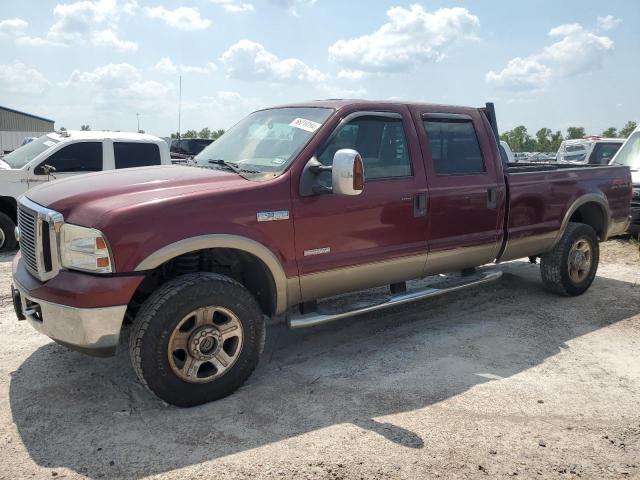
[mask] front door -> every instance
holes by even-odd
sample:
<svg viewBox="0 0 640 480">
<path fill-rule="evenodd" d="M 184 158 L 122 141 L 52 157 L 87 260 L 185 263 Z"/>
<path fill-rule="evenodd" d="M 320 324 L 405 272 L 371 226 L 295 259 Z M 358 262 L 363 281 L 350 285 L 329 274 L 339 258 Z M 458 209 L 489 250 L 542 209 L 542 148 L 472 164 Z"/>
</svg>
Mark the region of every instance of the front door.
<svg viewBox="0 0 640 480">
<path fill-rule="evenodd" d="M 40 183 L 56 179 L 60 179 L 79 174 L 100 171 L 103 169 L 103 147 L 102 142 L 78 142 L 63 147 L 53 153 L 34 168 L 32 172 L 29 172 L 28 181 L 30 188 Z M 48 175 L 47 170 L 47 166 L 53 167 Z"/>
<path fill-rule="evenodd" d="M 331 194 L 303 197 L 294 192 L 293 213 L 296 236 L 296 256 L 299 267 L 301 292 L 303 301 L 330 296 L 337 293 L 396 282 L 407 278 L 420 276 L 424 267 L 427 249 L 425 212 L 422 207 L 426 198 L 426 185 L 422 160 L 418 143 L 407 139 L 415 139 L 414 127 L 407 110 L 399 106 L 395 111 L 375 112 L 362 111 L 349 114 L 337 127 L 315 157 L 325 165 L 331 165 L 335 151 L 346 148 L 358 151 L 363 159 L 366 182 L 363 192 L 357 196 L 345 196 Z M 320 182 L 330 186 L 331 172 L 321 174 Z"/>
<path fill-rule="evenodd" d="M 469 115 L 423 111 L 414 113 L 425 158 L 429 191 L 428 220 L 429 255 L 425 274 L 431 274 L 447 272 L 492 262 L 497 256 L 502 241 L 502 224 L 505 189 L 495 165 L 496 159 L 487 157 L 491 149 L 480 112 L 474 117 Z"/>
</svg>

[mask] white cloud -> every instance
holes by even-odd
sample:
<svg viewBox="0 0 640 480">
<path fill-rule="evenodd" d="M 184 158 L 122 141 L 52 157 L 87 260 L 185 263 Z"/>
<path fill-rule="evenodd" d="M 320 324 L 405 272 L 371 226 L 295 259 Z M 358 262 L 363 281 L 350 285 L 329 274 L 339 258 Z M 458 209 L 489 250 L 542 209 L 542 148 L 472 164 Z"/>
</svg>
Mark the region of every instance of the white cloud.
<svg viewBox="0 0 640 480">
<path fill-rule="evenodd" d="M 338 72 L 337 77 L 338 79 L 355 81 L 365 79 L 369 74 L 361 70 L 342 69 Z"/>
<path fill-rule="evenodd" d="M 282 83 L 296 82 L 317 83 L 325 80 L 326 76 L 320 71 L 309 66 L 299 59 L 293 58 L 280 59 L 275 55 L 267 50 L 259 43 L 248 40 L 241 40 L 228 48 L 220 57 L 220 62 L 225 66 L 228 77 L 245 80 L 259 80 Z"/>
<path fill-rule="evenodd" d="M 253 12 L 255 9 L 253 4 L 248 3 L 244 3 L 234 0 L 211 0 L 212 3 L 221 5 L 224 10 L 230 13 L 236 13 Z"/>
<path fill-rule="evenodd" d="M 166 83 L 145 79 L 140 69 L 128 63 L 110 64 L 98 67 L 93 70 L 82 72 L 74 69 L 69 79 L 63 86 L 71 86 L 90 96 L 92 100 L 92 104 L 104 109 L 115 111 L 129 110 L 133 108 L 149 111 L 162 111 L 165 106 L 167 95 L 174 90 L 174 84 Z"/>
<path fill-rule="evenodd" d="M 14 61 L 13 63 L 0 65 L 0 91 L 7 93 L 30 95 L 41 94 L 50 86 L 50 83 L 42 73 L 35 69 L 30 67 L 19 61 Z"/>
<path fill-rule="evenodd" d="M 559 39 L 554 43 L 545 47 L 541 52 L 525 57 L 517 57 L 509 61 L 506 67 L 498 72 L 491 71 L 486 74 L 487 83 L 502 88 L 514 90 L 535 90 L 544 89 L 556 78 L 569 77 L 590 72 L 602 67 L 606 56 L 612 51 L 614 43 L 609 37 L 596 35 L 586 30 L 579 24 L 566 24 L 551 29 L 549 33 L 550 38 Z"/>
<path fill-rule="evenodd" d="M 45 35 L 38 37 L 19 35 L 16 39 L 16 43 L 23 45 L 38 46 L 64 46 L 89 42 L 98 46 L 107 46 L 121 50 L 132 51 L 137 50 L 137 44 L 132 41 L 119 39 L 117 31 L 121 17 L 133 15 L 137 9 L 137 0 L 82 0 L 76 2 L 56 5 L 53 11 L 54 22 Z"/>
<path fill-rule="evenodd" d="M 94 45 L 101 46 L 113 47 L 119 50 L 136 51 L 138 47 L 137 43 L 130 41 L 120 39 L 113 30 L 106 29 L 101 31 L 94 32 L 92 36 L 92 41 Z"/>
<path fill-rule="evenodd" d="M 428 12 L 420 5 L 415 4 L 408 8 L 392 7 L 387 12 L 388 22 L 384 24 L 374 33 L 346 40 L 340 40 L 329 47 L 329 59 L 351 71 L 358 70 L 369 72 L 389 72 L 408 71 L 416 64 L 428 61 L 438 61 L 442 60 L 448 47 L 460 40 L 477 39 L 475 33 L 479 26 L 479 19 L 464 8 L 442 8 L 433 12 Z"/>
<path fill-rule="evenodd" d="M 317 0 L 268 0 L 268 4 L 269 3 L 278 7 L 284 8 L 290 11 L 293 15 L 298 15 L 298 7 L 309 6 L 315 4 Z"/>
<path fill-rule="evenodd" d="M 186 7 L 179 7 L 173 10 L 166 9 L 160 5 L 155 7 L 146 7 L 145 11 L 148 17 L 159 19 L 163 21 L 170 27 L 185 31 L 194 31 L 207 29 L 211 25 L 211 21 L 202 17 L 198 8 Z"/>
<path fill-rule="evenodd" d="M 619 25 L 623 21 L 621 19 L 617 18 L 612 15 L 608 15 L 604 17 L 597 17 L 598 28 L 602 31 L 608 31 L 614 28 Z"/>
<path fill-rule="evenodd" d="M 7 19 L 0 21 L 0 34 L 15 35 L 21 35 L 25 31 L 28 26 L 28 22 L 22 19 L 18 18 L 14 18 L 12 19 Z"/>
<path fill-rule="evenodd" d="M 203 67 L 184 65 L 177 65 L 168 57 L 164 57 L 156 63 L 153 69 L 161 73 L 174 75 L 178 73 L 185 73 L 206 74 L 217 70 L 215 63 L 209 62 Z"/>
</svg>

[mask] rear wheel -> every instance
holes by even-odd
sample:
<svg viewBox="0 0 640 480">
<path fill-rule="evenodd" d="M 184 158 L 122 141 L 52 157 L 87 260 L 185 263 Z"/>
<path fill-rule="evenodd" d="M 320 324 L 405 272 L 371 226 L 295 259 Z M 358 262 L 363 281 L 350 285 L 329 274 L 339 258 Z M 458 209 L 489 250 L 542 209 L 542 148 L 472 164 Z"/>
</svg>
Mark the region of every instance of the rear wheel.
<svg viewBox="0 0 640 480">
<path fill-rule="evenodd" d="M 194 406 L 218 399 L 231 394 L 245 382 L 257 364 L 264 344 L 265 334 L 264 317 L 254 297 L 239 283 L 227 277 L 209 273 L 197 273 L 180 277 L 164 285 L 147 300 L 136 317 L 130 339 L 130 351 L 132 363 L 139 378 L 150 390 L 167 403 L 183 407 Z"/>
<path fill-rule="evenodd" d="M 15 236 L 15 224 L 11 218 L 7 215 L 1 212 L 0 213 L 0 252 L 9 251 L 14 250 L 17 246 L 17 242 Z"/>
<path fill-rule="evenodd" d="M 582 294 L 590 287 L 595 277 L 599 261 L 599 246 L 597 236 L 593 228 L 589 225 L 578 223 L 569 223 L 568 227 L 560 240 L 553 250 L 541 256 L 541 274 L 544 285 L 549 290 L 567 296 L 576 296 Z"/>
</svg>

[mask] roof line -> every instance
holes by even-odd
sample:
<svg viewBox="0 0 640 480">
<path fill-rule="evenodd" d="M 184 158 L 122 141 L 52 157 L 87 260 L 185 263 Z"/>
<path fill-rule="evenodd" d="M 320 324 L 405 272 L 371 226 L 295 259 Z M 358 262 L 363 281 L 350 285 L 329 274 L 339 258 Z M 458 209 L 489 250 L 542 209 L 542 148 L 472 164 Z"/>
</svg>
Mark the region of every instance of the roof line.
<svg viewBox="0 0 640 480">
<path fill-rule="evenodd" d="M 23 115 L 40 120 L 46 121 L 48 122 L 55 123 L 55 121 L 54 120 L 42 117 L 32 114 L 13 109 L 6 107 L 0 105 L 0 109 L 19 114 Z"/>
</svg>

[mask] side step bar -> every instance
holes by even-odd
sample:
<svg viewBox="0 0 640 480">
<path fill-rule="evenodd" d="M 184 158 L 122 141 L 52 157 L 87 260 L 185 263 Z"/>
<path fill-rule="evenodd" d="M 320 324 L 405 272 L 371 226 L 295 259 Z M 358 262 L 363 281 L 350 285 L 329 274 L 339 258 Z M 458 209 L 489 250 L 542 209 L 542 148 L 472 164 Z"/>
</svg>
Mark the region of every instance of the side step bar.
<svg viewBox="0 0 640 480">
<path fill-rule="evenodd" d="M 301 328 L 310 327 L 353 316 L 387 308 L 460 290 L 473 286 L 490 282 L 499 279 L 502 275 L 502 271 L 498 270 L 487 270 L 477 275 L 468 278 L 462 277 L 460 281 L 450 286 L 436 287 L 427 287 L 412 292 L 393 295 L 378 303 L 374 302 L 368 305 L 360 306 L 356 309 L 338 313 L 326 314 L 315 312 L 304 314 L 296 314 L 288 317 L 288 324 L 290 328 Z"/>
</svg>

